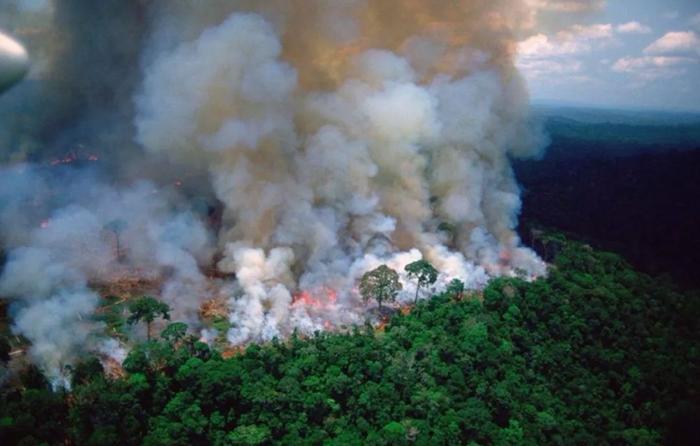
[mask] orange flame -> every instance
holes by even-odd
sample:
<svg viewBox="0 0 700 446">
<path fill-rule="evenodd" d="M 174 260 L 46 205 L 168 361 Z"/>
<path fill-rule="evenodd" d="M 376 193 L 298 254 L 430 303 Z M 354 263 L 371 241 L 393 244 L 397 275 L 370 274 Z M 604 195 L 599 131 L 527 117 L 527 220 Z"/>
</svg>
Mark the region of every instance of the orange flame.
<svg viewBox="0 0 700 446">
<path fill-rule="evenodd" d="M 337 299 L 337 291 L 329 287 L 324 286 L 317 290 L 312 291 L 302 290 L 297 293 L 293 296 L 292 305 L 303 305 L 318 309 L 327 307 L 336 303 Z"/>
</svg>

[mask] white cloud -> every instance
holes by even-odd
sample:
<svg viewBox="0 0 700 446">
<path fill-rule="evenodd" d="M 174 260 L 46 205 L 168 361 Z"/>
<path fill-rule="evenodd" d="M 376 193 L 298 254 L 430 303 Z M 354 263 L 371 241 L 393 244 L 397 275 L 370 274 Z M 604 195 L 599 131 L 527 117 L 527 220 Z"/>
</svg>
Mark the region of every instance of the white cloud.
<svg viewBox="0 0 700 446">
<path fill-rule="evenodd" d="M 582 66 L 581 62 L 570 60 L 559 61 L 555 60 L 521 60 L 517 65 L 521 72 L 530 80 L 550 79 L 554 76 L 570 75 L 580 73 Z"/>
<path fill-rule="evenodd" d="M 543 34 L 538 34 L 519 43 L 518 48 L 518 52 L 521 57 L 530 58 L 541 58 L 574 54 L 588 50 L 590 47 L 580 42 L 573 40 L 560 40 L 555 38 L 551 38 Z"/>
<path fill-rule="evenodd" d="M 596 47 L 600 46 L 612 41 L 614 34 L 614 27 L 610 24 L 594 24 L 592 25 L 574 25 L 553 35 L 538 34 L 520 42 L 518 46 L 518 57 L 517 66 L 527 79 L 532 81 L 545 79 L 549 82 L 577 82 L 587 81 L 591 79 L 582 73 L 583 65 L 577 56 L 591 51 Z"/>
<path fill-rule="evenodd" d="M 593 40 L 608 39 L 613 37 L 613 26 L 610 24 L 595 24 L 587 26 L 579 25 L 575 25 L 570 28 L 570 30 L 561 32 L 564 35 L 570 35 L 574 39 Z"/>
<path fill-rule="evenodd" d="M 692 31 L 680 31 L 676 32 L 669 32 L 654 42 L 643 51 L 648 54 L 672 54 L 685 53 L 700 52 L 700 38 Z"/>
<path fill-rule="evenodd" d="M 672 78 L 686 73 L 686 67 L 698 62 L 697 60 L 689 57 L 671 56 L 645 56 L 641 57 L 627 57 L 619 59 L 612 65 L 612 70 L 619 73 L 626 73 L 634 75 L 638 80 L 649 81 L 665 78 Z"/>
<path fill-rule="evenodd" d="M 630 57 L 621 58 L 613 65 L 612 70 L 619 72 L 633 72 L 641 69 L 654 68 L 663 68 L 676 66 L 695 62 L 693 58 L 682 57 L 656 56 L 645 56 L 636 58 Z"/>
<path fill-rule="evenodd" d="M 543 58 L 555 56 L 571 55 L 590 51 L 592 42 L 606 40 L 613 37 L 613 28 L 611 24 L 596 24 L 587 26 L 579 25 L 575 25 L 567 29 L 550 36 L 543 34 L 537 34 L 519 43 L 518 48 L 518 52 L 521 57 L 530 58 Z"/>
<path fill-rule="evenodd" d="M 647 34 L 651 32 L 651 28 L 636 21 L 632 21 L 627 23 L 621 24 L 615 28 L 618 33 L 628 34 L 632 33 L 639 34 Z"/>
</svg>

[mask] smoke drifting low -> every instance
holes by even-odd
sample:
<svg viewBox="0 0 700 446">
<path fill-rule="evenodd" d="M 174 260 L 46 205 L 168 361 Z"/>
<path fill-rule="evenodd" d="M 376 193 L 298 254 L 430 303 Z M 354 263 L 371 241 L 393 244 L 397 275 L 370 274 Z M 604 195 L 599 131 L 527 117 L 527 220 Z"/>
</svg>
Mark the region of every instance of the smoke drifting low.
<svg viewBox="0 0 700 446">
<path fill-rule="evenodd" d="M 72 362 L 81 351 L 97 349 L 105 342 L 98 337 L 102 327 L 92 319 L 100 300 L 93 287 L 127 277 L 162 281 L 161 297 L 175 309 L 173 317 L 190 322 L 196 329 L 199 305 L 207 295 L 205 279 L 199 268 L 210 264 L 213 252 L 210 236 L 198 217 L 180 197 L 147 181 L 117 188 L 102 184 L 93 171 L 68 172 L 68 178 L 47 168 L 18 165 L 0 170 L 0 224 L 3 228 L 1 242 L 8 252 L 0 282 L 0 295 L 11 300 L 15 331 L 28 339 L 32 344 L 30 354 L 54 378 L 58 379 L 63 366 Z"/>
<path fill-rule="evenodd" d="M 521 246 L 515 230 L 521 202 L 508 158 L 537 155 L 547 141 L 527 117 L 527 93 L 513 63 L 516 38 L 533 31 L 538 11 L 526 2 L 514 0 L 427 1 L 301 0 L 181 2 L 100 1 L 96 2 L 15 1 L 11 32 L 26 40 L 36 60 L 28 81 L 0 99 L 0 111 L 17 117 L 0 124 L 0 152 L 6 160 L 34 160 L 38 165 L 12 164 L 0 176 L 0 238 L 8 255 L 0 283 L 0 295 L 11 300 L 15 331 L 32 342 L 31 355 L 54 377 L 83 350 L 105 350 L 99 325 L 90 321 L 100 299 L 92 286 L 129 273 L 161 279 L 160 295 L 174 308 L 174 316 L 199 329 L 198 307 L 213 294 L 226 297 L 231 325 L 227 338 L 233 344 L 282 337 L 297 329 L 305 333 L 363 322 L 368 315 L 355 290 L 360 275 L 384 262 L 403 274 L 403 266 L 424 256 L 442 273 L 436 289 L 455 277 L 471 288 L 481 288 L 491 276 L 517 275 L 533 278 L 545 273 L 545 264 L 530 250 Z M 99 169 L 54 169 L 44 166 L 61 153 L 78 150 L 105 161 Z M 210 279 L 202 272 L 215 261 L 224 279 Z M 402 300 L 410 300 L 415 289 L 405 276 Z M 214 225 L 209 216 L 217 206 L 223 216 Z M 29 29 L 30 17 L 40 30 Z"/>
</svg>

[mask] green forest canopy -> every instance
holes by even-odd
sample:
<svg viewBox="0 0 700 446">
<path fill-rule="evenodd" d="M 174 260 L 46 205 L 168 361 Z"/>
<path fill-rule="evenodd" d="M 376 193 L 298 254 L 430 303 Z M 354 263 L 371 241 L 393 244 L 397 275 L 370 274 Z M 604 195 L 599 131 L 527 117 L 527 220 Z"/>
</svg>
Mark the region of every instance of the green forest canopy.
<svg viewBox="0 0 700 446">
<path fill-rule="evenodd" d="M 119 379 L 107 379 L 97 358 L 88 359 L 73 370 L 73 391 L 52 392 L 35 368 L 23 374 L 24 388 L 4 389 L 0 398 L 0 444 L 157 445 L 208 445 L 317 444 L 333 445 L 444 444 L 501 445 L 580 444 L 679 444 L 696 421 L 690 417 L 699 412 L 698 387 L 700 344 L 698 295 L 677 292 L 672 285 L 633 271 L 620 257 L 573 242 L 562 242 L 548 278 L 529 283 L 518 279 L 494 279 L 481 295 L 447 293 L 419 303 L 408 316 L 396 313 L 381 332 L 368 325 L 346 333 L 320 333 L 306 340 L 294 335 L 290 340 L 249 346 L 244 353 L 226 360 L 193 337 L 182 335 L 182 325 L 172 325 L 162 338 L 135 346 L 124 364 L 128 375 Z"/>
</svg>

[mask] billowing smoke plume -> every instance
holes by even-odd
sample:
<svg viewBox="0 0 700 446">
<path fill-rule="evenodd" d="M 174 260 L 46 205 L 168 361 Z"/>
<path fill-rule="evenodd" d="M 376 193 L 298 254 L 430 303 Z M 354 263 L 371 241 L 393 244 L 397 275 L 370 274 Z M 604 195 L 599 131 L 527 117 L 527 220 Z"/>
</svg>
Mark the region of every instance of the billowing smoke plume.
<svg viewBox="0 0 700 446">
<path fill-rule="evenodd" d="M 14 0 L 0 24 L 28 44 L 34 64 L 28 80 L 0 99 L 0 112 L 13 118 L 0 123 L 0 154 L 4 160 L 34 161 L 44 167 L 20 163 L 2 170 L 0 181 L 0 240 L 8 256 L 0 282 L 0 295 L 13 301 L 14 330 L 32 342 L 31 353 L 47 371 L 57 371 L 83 350 L 107 350 L 91 317 L 101 301 L 95 286 L 129 274 L 155 279 L 158 294 L 174 308 L 174 316 L 199 329 L 199 306 L 213 294 L 226 297 L 231 327 L 227 339 L 232 343 L 271 339 L 297 329 L 305 333 L 363 322 L 368 314 L 355 289 L 362 273 L 384 263 L 400 272 L 404 288 L 400 300 L 410 300 L 416 287 L 403 274 L 403 266 L 424 256 L 441 272 L 437 290 L 454 277 L 477 289 L 493 276 L 518 275 L 531 278 L 544 274 L 545 264 L 520 243 L 515 231 L 521 200 L 508 158 L 534 155 L 544 147 L 544 138 L 528 120 L 526 91 L 513 63 L 516 40 L 532 32 L 541 13 L 582 12 L 596 1 L 470 0 L 447 2 L 440 0 L 209 0 L 206 4 L 181 0 L 84 2 L 80 1 Z M 103 167 L 89 172 L 50 169 L 46 164 L 62 164 L 68 151 L 69 161 L 100 158 Z M 220 277 L 215 283 L 203 273 L 214 261 Z"/>
<path fill-rule="evenodd" d="M 519 269 L 530 276 L 543 274 L 545 265 L 529 250 L 521 247 L 514 231 L 520 201 L 507 156 L 531 154 L 542 146 L 526 120 L 526 93 L 511 63 L 514 26 L 523 12 L 515 2 L 464 2 L 458 7 L 439 2 L 343 2 L 316 1 L 311 9 L 292 2 L 270 2 L 260 11 L 225 8 L 223 21 L 200 32 L 181 25 L 182 41 L 164 31 L 172 40 L 155 58 L 146 65 L 143 86 L 137 97 L 137 140 L 149 151 L 167 154 L 180 162 L 207 159 L 215 195 L 224 205 L 224 227 L 218 240 L 225 256 L 218 264 L 223 271 L 236 273 L 242 290 L 231 298 L 231 342 L 271 338 L 302 326 L 321 328 L 323 323 L 345 323 L 340 316 L 356 314 L 357 296 L 351 290 L 359 275 L 372 265 L 403 257 L 395 266 L 399 269 L 422 254 L 442 270 L 474 287 L 482 285 L 488 275 L 512 274 Z M 313 294 L 320 314 L 299 314 L 292 303 L 299 288 Z M 184 8 L 178 13 L 196 22 L 197 12 Z M 326 290 L 333 289 L 334 302 L 329 302 Z M 387 240 L 389 246 L 376 246 L 376 240 Z"/>
</svg>

